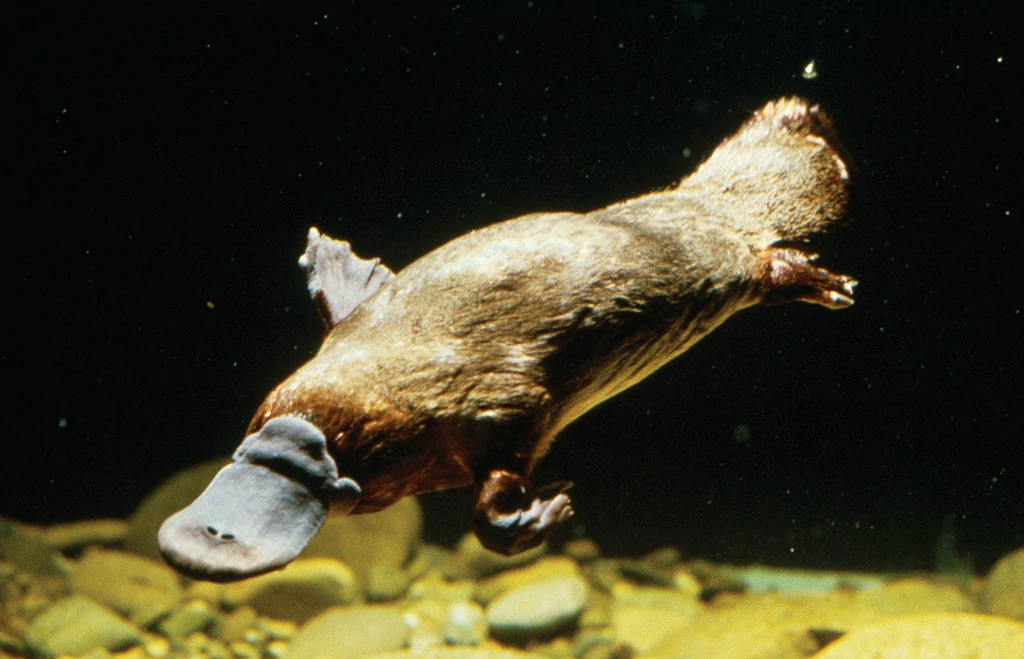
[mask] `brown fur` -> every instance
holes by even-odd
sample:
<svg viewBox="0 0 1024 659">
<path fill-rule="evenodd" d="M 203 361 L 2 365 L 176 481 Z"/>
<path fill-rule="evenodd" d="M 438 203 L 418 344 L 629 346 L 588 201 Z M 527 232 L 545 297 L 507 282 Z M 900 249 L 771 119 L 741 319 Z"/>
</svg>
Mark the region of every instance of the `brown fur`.
<svg viewBox="0 0 1024 659">
<path fill-rule="evenodd" d="M 527 478 L 536 460 L 545 453 L 559 431 L 592 407 L 639 381 L 690 347 L 733 313 L 763 300 L 772 284 L 772 245 L 825 231 L 844 218 L 849 174 L 830 123 L 822 112 L 798 99 L 782 99 L 763 108 L 678 187 L 634 198 L 587 214 L 538 212 L 465 234 L 414 262 L 333 328 L 318 355 L 272 393 L 254 418 L 250 433 L 274 415 L 299 414 L 324 431 L 340 471 L 362 484 L 363 498 L 355 512 L 375 511 L 406 495 L 478 482 L 494 469 L 507 469 Z M 814 300 L 799 292 L 776 300 Z"/>
</svg>

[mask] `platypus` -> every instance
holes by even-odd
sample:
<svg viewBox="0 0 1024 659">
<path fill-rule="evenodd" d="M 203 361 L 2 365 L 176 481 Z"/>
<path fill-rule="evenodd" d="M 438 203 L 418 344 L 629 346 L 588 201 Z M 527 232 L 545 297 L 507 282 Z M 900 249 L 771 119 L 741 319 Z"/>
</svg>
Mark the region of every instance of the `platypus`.
<svg viewBox="0 0 1024 659">
<path fill-rule="evenodd" d="M 311 229 L 300 261 L 313 300 L 328 329 L 320 351 L 271 392 L 257 410 L 236 453 L 193 504 L 169 518 L 159 530 L 160 551 L 174 567 L 194 578 L 228 582 L 281 568 L 298 555 L 328 515 L 376 512 L 409 495 L 468 485 L 477 489 L 471 527 L 485 547 L 508 556 L 536 546 L 573 515 L 565 481 L 535 487 L 530 473 L 563 428 L 595 406 L 640 381 L 682 353 L 736 312 L 747 307 L 803 301 L 834 309 L 851 306 L 855 280 L 815 265 L 815 256 L 797 245 L 845 221 L 850 179 L 848 160 L 825 112 L 797 97 L 768 102 L 680 184 L 585 213 L 559 212 L 529 214 L 478 229 L 446 243 L 394 274 L 378 260 L 356 257 L 349 244 Z"/>
</svg>

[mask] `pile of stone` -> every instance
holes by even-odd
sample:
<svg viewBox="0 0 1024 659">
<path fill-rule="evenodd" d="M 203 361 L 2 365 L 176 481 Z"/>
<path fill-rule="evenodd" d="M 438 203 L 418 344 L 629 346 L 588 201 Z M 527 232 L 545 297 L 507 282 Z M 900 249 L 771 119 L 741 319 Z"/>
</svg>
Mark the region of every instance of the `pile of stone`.
<svg viewBox="0 0 1024 659">
<path fill-rule="evenodd" d="M 330 520 L 302 556 L 284 570 L 230 585 L 185 580 L 160 561 L 154 541 L 157 525 L 205 486 L 215 463 L 181 473 L 156 491 L 129 521 L 103 520 L 39 529 L 0 519 L 0 657 L 119 659 L 299 659 L 416 658 L 439 659 L 600 659 L 701 657 L 752 659 L 756 657 L 842 659 L 876 656 L 984 657 L 1014 659 L 1024 658 L 1024 548 L 1002 559 L 984 579 L 956 580 L 928 574 L 884 575 L 727 566 L 683 559 L 671 547 L 634 559 L 604 557 L 590 540 L 572 540 L 557 553 L 543 547 L 509 559 L 490 554 L 470 535 L 452 549 L 421 542 L 422 517 L 417 501 L 410 498 L 379 514 Z"/>
</svg>

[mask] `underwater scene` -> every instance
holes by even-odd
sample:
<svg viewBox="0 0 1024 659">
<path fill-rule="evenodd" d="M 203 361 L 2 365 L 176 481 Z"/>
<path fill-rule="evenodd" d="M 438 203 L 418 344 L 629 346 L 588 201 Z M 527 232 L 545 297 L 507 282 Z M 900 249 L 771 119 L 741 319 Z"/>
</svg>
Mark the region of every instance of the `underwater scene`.
<svg viewBox="0 0 1024 659">
<path fill-rule="evenodd" d="M 7 28 L 9 105 L 18 116 L 7 156 L 13 219 L 42 236 L 9 241 L 8 282 L 42 328 L 12 321 L 4 353 L 12 412 L 0 477 L 0 659 L 421 659 L 846 659 L 880 657 L 1024 659 L 1024 478 L 1022 405 L 1021 114 L 1013 98 L 1021 72 L 1022 3 L 589 2 L 531 0 L 391 6 L 356 0 L 313 8 L 272 2 L 194 3 L 141 14 L 88 4 L 62 9 L 18 8 Z M 49 415 L 38 428 L 38 390 Z"/>
</svg>

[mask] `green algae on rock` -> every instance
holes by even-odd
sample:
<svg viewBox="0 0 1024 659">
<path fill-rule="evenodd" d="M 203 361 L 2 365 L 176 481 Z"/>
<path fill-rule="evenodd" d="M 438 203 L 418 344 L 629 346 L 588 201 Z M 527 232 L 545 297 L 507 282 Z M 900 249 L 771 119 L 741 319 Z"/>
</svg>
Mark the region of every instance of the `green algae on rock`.
<svg viewBox="0 0 1024 659">
<path fill-rule="evenodd" d="M 36 654 L 50 658 L 66 655 L 81 655 L 98 648 L 113 651 L 121 650 L 140 642 L 142 637 L 139 629 L 113 612 L 85 596 L 76 595 L 56 603 L 33 620 L 25 635 L 26 646 Z"/>
<path fill-rule="evenodd" d="M 167 614 L 176 606 L 183 596 L 178 574 L 163 563 L 129 553 L 99 548 L 90 548 L 75 565 L 70 580 L 73 591 L 85 595 L 117 611 L 139 626 L 146 627 Z"/>
</svg>

